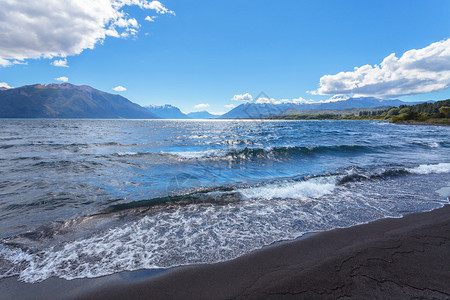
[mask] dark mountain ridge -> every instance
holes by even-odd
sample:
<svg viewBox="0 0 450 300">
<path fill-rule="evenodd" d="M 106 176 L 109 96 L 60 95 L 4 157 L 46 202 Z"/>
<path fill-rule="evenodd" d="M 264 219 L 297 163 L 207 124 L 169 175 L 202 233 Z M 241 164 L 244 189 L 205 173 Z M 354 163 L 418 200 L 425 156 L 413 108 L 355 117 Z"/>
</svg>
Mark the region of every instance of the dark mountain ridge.
<svg viewBox="0 0 450 300">
<path fill-rule="evenodd" d="M 158 117 L 142 107 L 121 96 L 104 92 L 85 85 L 79 86 L 68 83 L 60 84 L 37 84 L 4 90 L 0 90 L 0 118 L 108 118 L 153 119 Z"/>
</svg>

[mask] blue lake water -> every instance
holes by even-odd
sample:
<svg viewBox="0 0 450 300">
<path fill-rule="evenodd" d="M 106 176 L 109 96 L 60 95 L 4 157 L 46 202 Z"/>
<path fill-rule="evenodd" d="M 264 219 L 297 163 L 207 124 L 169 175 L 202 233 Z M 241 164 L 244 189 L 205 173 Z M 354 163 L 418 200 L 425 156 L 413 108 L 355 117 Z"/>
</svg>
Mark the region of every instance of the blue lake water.
<svg viewBox="0 0 450 300">
<path fill-rule="evenodd" d="M 406 126 L 364 121 L 336 121 L 120 120 L 37 120 L 1 119 L 0 126 L 0 277 L 18 275 L 21 280 L 35 282 L 54 276 L 68 279 L 100 276 L 126 270 L 166 268 L 185 264 L 210 263 L 232 259 L 277 241 L 297 238 L 305 233 L 355 225 L 386 217 L 398 217 L 409 213 L 432 210 L 448 203 L 450 180 L 450 128 L 434 126 Z"/>
</svg>

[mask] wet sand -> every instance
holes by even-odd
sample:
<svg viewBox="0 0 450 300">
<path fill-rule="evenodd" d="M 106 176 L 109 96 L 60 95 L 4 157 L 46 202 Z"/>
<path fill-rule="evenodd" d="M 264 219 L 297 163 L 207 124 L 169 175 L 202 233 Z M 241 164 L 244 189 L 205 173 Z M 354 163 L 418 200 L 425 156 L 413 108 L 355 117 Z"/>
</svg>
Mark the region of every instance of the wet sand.
<svg viewBox="0 0 450 300">
<path fill-rule="evenodd" d="M 182 267 L 156 273 L 148 271 L 124 272 L 100 278 L 67 281 L 60 279 L 50 279 L 38 284 L 27 284 L 18 282 L 16 277 L 0 280 L 0 298 L 5 299 L 269 299 L 291 298 L 296 299 L 333 299 L 338 298 L 369 299 L 410 299 L 415 297 L 430 299 L 450 299 L 450 205 L 430 212 L 413 214 L 397 219 L 385 219 L 362 225 L 315 234 L 298 240 L 282 243 L 259 250 L 231 261 L 208 265 L 198 265 Z"/>
</svg>

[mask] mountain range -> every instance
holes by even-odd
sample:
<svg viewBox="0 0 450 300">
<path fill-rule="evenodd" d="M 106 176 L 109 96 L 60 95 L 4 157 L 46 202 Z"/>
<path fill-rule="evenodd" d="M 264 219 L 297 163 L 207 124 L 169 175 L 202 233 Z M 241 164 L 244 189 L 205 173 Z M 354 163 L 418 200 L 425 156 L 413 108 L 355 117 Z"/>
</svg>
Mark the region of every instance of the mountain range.
<svg viewBox="0 0 450 300">
<path fill-rule="evenodd" d="M 413 105 L 421 102 L 405 102 L 398 100 L 383 100 L 375 98 L 352 98 L 337 101 L 314 103 L 284 103 L 278 104 L 250 102 L 244 103 L 222 115 L 214 115 L 206 111 L 185 114 L 178 108 L 168 104 L 161 106 L 154 105 L 143 107 L 121 96 L 104 92 L 85 85 L 79 86 L 68 83 L 60 84 L 38 84 L 8 89 L 0 88 L 0 118 L 117 118 L 140 119 L 210 119 L 217 118 L 228 119 L 263 118 L 282 115 L 303 114 L 309 111 L 339 111 L 355 109 L 389 107 L 403 105 Z"/>
<path fill-rule="evenodd" d="M 351 98 L 344 100 L 330 102 L 308 103 L 286 103 L 278 104 L 249 102 L 239 105 L 230 111 L 220 116 L 220 118 L 227 119 L 263 118 L 274 116 L 282 115 L 301 114 L 305 111 L 313 110 L 317 111 L 358 109 L 363 108 L 368 108 L 389 107 L 403 105 L 412 105 L 422 102 L 406 102 L 399 100 L 385 100 L 369 97 L 362 97 L 360 98 Z"/>
</svg>

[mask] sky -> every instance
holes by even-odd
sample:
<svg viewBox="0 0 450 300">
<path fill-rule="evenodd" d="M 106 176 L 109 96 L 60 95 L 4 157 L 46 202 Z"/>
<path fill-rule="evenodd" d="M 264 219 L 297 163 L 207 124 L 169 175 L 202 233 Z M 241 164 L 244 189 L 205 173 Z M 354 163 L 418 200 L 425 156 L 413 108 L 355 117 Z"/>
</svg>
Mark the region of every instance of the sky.
<svg viewBox="0 0 450 300">
<path fill-rule="evenodd" d="M 246 101 L 253 101 L 262 91 L 269 96 L 265 101 L 274 103 L 331 101 L 351 96 L 377 97 L 384 99 L 400 99 L 405 101 L 442 100 L 450 97 L 450 0 L 354 1 L 316 0 L 233 0 L 223 1 L 201 0 L 196 1 L 174 0 L 149 1 L 144 0 L 0 0 L 0 87 L 19 87 L 24 85 L 68 82 L 77 85 L 88 85 L 104 91 L 121 95 L 141 105 L 175 105 L 185 112 L 207 110 L 214 113 L 222 113 Z"/>
</svg>

